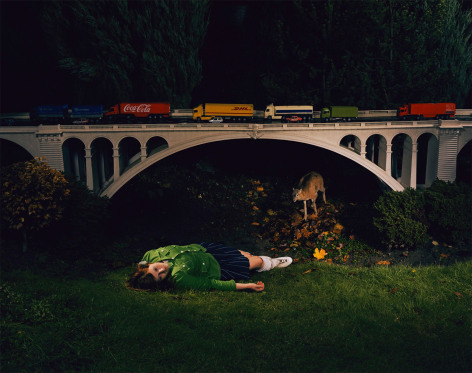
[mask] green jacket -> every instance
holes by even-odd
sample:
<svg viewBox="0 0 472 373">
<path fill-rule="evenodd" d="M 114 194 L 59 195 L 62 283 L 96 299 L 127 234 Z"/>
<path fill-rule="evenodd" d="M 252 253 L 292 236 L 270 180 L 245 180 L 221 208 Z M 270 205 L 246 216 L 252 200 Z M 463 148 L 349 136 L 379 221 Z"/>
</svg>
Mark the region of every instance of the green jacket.
<svg viewBox="0 0 472 373">
<path fill-rule="evenodd" d="M 219 264 L 211 254 L 207 253 L 205 248 L 197 244 L 192 244 L 184 246 L 172 245 L 148 251 L 144 255 L 142 260 L 151 263 L 167 260 L 170 268 L 168 279 L 179 289 L 189 289 L 208 290 L 212 289 L 221 290 L 236 290 L 236 284 L 234 280 L 226 281 L 220 280 L 221 276 L 221 272 Z"/>
</svg>

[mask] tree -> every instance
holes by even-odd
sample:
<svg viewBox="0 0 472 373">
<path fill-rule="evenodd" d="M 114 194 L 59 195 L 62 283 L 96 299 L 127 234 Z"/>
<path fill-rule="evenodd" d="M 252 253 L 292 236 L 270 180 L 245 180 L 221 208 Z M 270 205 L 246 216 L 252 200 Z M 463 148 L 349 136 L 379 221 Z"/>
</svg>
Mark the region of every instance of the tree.
<svg viewBox="0 0 472 373">
<path fill-rule="evenodd" d="M 198 54 L 205 36 L 208 19 L 208 5 L 206 0 L 174 0 L 130 1 L 126 0 L 110 1 L 81 0 L 67 2 L 57 1 L 45 3 L 42 16 L 42 24 L 52 52 L 57 60 L 58 65 L 64 72 L 70 83 L 70 89 L 76 93 L 73 99 L 78 103 L 91 102 L 101 102 L 108 104 L 124 101 L 148 101 L 169 100 L 176 107 L 186 107 L 190 104 L 191 93 L 201 79 L 201 62 Z"/>
<path fill-rule="evenodd" d="M 382 108 L 393 108 L 406 102 L 449 101 L 456 102 L 460 108 L 464 104 L 472 82 L 472 57 L 471 51 L 472 20 L 471 11 L 462 9 L 459 0 L 367 0 L 362 2 L 325 0 L 296 0 L 292 2 L 280 2 L 261 5 L 265 9 L 259 9 L 259 69 L 268 100 L 280 103 L 312 103 L 319 108 L 328 105 L 356 105 L 363 109 Z"/>
<path fill-rule="evenodd" d="M 0 203 L 2 220 L 6 221 L 10 229 L 21 232 L 23 240 L 23 251 L 27 251 L 27 235 L 29 231 L 42 229 L 51 223 L 60 219 L 64 209 L 64 202 L 69 194 L 68 183 L 62 173 L 49 167 L 46 163 L 36 159 L 30 161 L 16 163 L 2 169 L 0 174 L 2 186 Z"/>
</svg>

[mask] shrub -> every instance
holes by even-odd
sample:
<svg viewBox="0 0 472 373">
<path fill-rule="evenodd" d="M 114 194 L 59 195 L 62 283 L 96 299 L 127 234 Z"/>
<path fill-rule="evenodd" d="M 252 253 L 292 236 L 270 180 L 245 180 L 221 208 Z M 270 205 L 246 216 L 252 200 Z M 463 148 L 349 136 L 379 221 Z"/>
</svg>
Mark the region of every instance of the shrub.
<svg viewBox="0 0 472 373">
<path fill-rule="evenodd" d="M 57 257 L 75 260 L 87 256 L 96 259 L 102 255 L 106 250 L 106 244 L 108 240 L 109 216 L 109 199 L 104 197 L 99 197 L 91 191 L 83 184 L 79 182 L 70 181 L 69 185 L 70 191 L 70 195 L 64 206 L 63 219 L 52 224 L 40 233 L 40 239 L 38 244 L 45 250 Z"/>
<path fill-rule="evenodd" d="M 426 217 L 424 211 L 424 197 L 422 192 L 409 188 L 402 192 L 391 191 L 383 195 L 375 202 L 374 207 L 377 211 L 377 216 L 374 217 L 374 225 L 380 232 L 382 242 L 387 245 L 389 249 L 394 248 L 412 248 L 424 245 L 429 239 L 427 232 Z"/>
<path fill-rule="evenodd" d="M 61 219 L 64 208 L 64 202 L 69 194 L 68 183 L 63 174 L 38 159 L 34 159 L 29 161 L 16 163 L 2 169 L 0 176 L 2 183 L 0 203 L 2 220 L 6 221 L 10 229 L 22 232 L 23 236 L 23 251 L 27 250 L 27 234 L 32 231 L 41 229 L 53 222 Z"/>
<path fill-rule="evenodd" d="M 425 198 L 425 208 L 429 224 L 429 233 L 436 239 L 451 244 L 459 246 L 470 246 L 472 243 L 472 189 L 465 184 L 450 183 L 437 180 L 424 192 Z"/>
</svg>

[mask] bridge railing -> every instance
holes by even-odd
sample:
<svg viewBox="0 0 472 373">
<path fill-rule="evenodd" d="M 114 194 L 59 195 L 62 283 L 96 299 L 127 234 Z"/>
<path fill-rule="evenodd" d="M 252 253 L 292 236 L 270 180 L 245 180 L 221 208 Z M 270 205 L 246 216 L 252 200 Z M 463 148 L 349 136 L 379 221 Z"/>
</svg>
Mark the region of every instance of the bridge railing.
<svg viewBox="0 0 472 373">
<path fill-rule="evenodd" d="M 278 122 L 266 123 L 233 123 L 229 122 L 219 123 L 211 123 L 203 122 L 199 123 L 191 122 L 176 123 L 144 124 L 99 124 L 67 125 L 62 124 L 52 125 L 0 127 L 0 132 L 12 134 L 17 133 L 59 133 L 63 131 L 76 132 L 103 132 L 143 130 L 187 130 L 191 129 L 204 130 L 233 130 L 237 129 L 246 130 L 261 129 L 272 130 L 311 129 L 349 129 L 366 127 L 371 128 L 383 128 L 402 127 L 406 128 L 425 127 L 443 127 L 446 123 L 461 126 L 472 126 L 472 121 L 463 121 L 455 119 L 455 120 L 392 121 L 374 122 L 366 121 L 344 122 L 334 122 L 322 123 L 318 122 L 308 123 L 282 123 Z"/>
<path fill-rule="evenodd" d="M 174 123 L 146 124 L 108 124 L 104 125 L 100 124 L 88 125 L 58 125 L 58 130 L 85 130 L 83 131 L 112 130 L 155 129 L 171 129 L 173 130 L 195 128 L 194 129 L 252 129 L 256 127 L 260 129 L 281 129 L 312 128 L 338 128 L 336 129 L 359 127 L 388 127 L 392 126 L 411 127 L 429 127 L 440 126 L 439 120 L 432 120 L 430 121 L 399 121 L 377 122 L 362 122 L 364 121 L 348 122 L 310 123 L 280 123 L 276 122 L 268 123 L 233 123 L 229 122 L 217 123 L 207 123 L 203 122 L 199 123 L 190 122 Z M 42 126 L 43 128 L 48 127 L 57 127 L 55 126 Z"/>
</svg>

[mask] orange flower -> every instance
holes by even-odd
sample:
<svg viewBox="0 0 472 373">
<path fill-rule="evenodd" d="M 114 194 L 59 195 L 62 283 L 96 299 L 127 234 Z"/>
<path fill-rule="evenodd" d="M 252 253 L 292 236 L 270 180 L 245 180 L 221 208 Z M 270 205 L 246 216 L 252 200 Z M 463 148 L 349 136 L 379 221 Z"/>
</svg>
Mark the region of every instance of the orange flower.
<svg viewBox="0 0 472 373">
<path fill-rule="evenodd" d="M 380 261 L 376 263 L 379 265 L 385 265 L 387 266 L 391 264 L 389 261 Z"/>
</svg>

